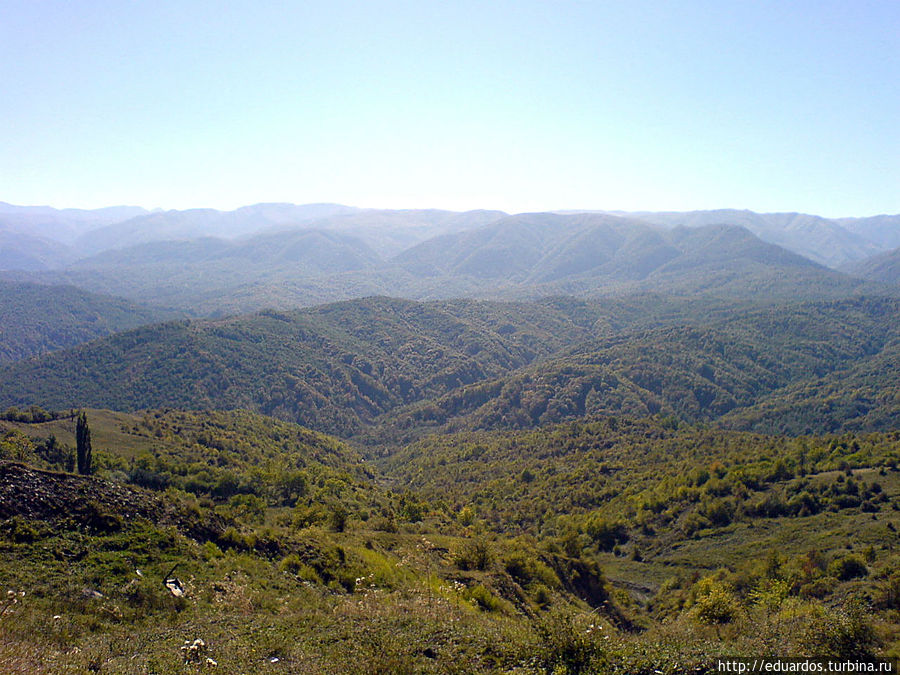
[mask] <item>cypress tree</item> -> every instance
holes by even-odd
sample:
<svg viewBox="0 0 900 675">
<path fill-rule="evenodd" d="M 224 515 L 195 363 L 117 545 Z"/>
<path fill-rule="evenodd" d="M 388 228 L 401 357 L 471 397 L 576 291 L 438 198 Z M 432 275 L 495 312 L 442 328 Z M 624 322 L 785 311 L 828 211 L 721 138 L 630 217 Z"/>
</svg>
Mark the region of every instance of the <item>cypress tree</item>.
<svg viewBox="0 0 900 675">
<path fill-rule="evenodd" d="M 76 429 L 76 453 L 78 474 L 87 475 L 91 474 L 92 453 L 90 431 L 87 421 L 86 413 L 83 411 L 77 416 Z"/>
</svg>

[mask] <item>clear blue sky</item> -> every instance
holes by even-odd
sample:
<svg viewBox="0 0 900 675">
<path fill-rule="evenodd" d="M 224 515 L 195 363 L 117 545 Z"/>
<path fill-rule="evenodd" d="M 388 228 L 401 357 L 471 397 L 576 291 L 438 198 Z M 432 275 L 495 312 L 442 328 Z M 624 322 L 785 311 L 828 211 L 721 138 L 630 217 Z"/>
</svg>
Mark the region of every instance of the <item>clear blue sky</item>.
<svg viewBox="0 0 900 675">
<path fill-rule="evenodd" d="M 900 4 L 897 0 L 595 1 L 427 2 L 256 2 L 0 0 L 0 201 L 88 208 L 117 204 L 170 208 L 202 206 L 229 208 L 262 201 L 329 201 L 368 207 L 500 208 L 509 211 L 557 209 L 677 210 L 728 207 L 768 211 L 801 211 L 833 216 L 900 212 Z"/>
</svg>

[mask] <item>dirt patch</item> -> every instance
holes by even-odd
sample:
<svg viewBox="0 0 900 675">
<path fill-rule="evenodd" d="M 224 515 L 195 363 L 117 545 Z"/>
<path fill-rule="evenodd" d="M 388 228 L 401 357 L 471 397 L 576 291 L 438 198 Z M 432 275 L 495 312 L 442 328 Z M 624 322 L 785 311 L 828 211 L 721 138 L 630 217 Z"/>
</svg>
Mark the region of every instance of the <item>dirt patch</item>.
<svg viewBox="0 0 900 675">
<path fill-rule="evenodd" d="M 178 505 L 170 503 L 150 491 L 88 476 L 41 470 L 17 462 L 0 462 L 0 519 L 8 519 L 16 516 L 28 520 L 44 521 L 63 527 L 80 527 L 98 531 L 110 531 L 119 529 L 130 521 L 141 518 L 160 525 L 172 525 L 187 535 L 202 541 L 219 539 L 227 524 L 216 516 L 202 518 L 198 514 Z"/>
</svg>

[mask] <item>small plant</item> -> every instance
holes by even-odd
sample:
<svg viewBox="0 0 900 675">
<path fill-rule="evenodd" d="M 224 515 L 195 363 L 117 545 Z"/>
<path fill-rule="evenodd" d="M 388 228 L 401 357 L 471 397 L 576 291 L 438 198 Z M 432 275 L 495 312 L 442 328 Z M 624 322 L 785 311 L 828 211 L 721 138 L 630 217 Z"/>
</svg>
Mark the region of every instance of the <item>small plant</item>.
<svg viewBox="0 0 900 675">
<path fill-rule="evenodd" d="M 488 542 L 481 537 L 468 540 L 462 545 L 455 556 L 454 562 L 461 570 L 477 570 L 484 571 L 490 566 L 493 560 L 493 555 Z"/>
<path fill-rule="evenodd" d="M 501 607 L 501 601 L 482 585 L 479 584 L 466 590 L 464 597 L 481 609 L 487 611 L 498 611 Z"/>
<path fill-rule="evenodd" d="M 0 599 L 0 618 L 7 614 L 14 606 L 19 604 L 21 600 L 25 595 L 24 591 L 17 592 L 12 590 L 8 590 L 5 598 Z"/>
</svg>

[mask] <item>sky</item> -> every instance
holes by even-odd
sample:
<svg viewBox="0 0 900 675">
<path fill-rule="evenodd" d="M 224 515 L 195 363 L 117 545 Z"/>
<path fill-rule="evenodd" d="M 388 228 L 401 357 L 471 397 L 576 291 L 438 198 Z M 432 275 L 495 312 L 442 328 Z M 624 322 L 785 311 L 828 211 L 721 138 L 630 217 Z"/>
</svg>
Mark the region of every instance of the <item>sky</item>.
<svg viewBox="0 0 900 675">
<path fill-rule="evenodd" d="M 125 204 L 156 208 L 231 208 L 259 202 L 332 202 L 371 208 L 501 209 L 510 212 L 562 209 L 679 210 L 722 208 L 806 212 L 832 217 L 900 213 L 900 3 L 895 0 L 530 1 L 294 2 L 97 1 L 0 0 L 0 202 L 86 208 Z"/>
</svg>

